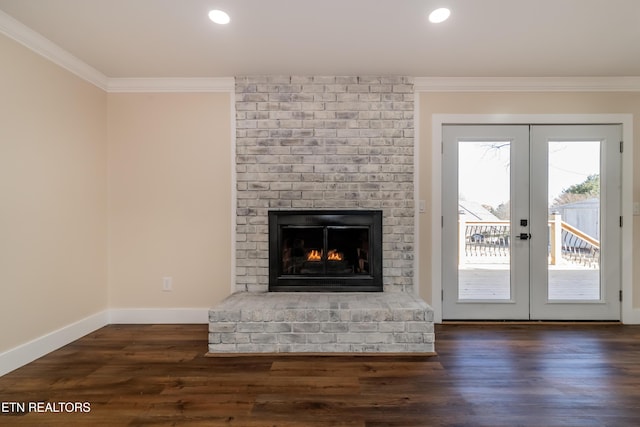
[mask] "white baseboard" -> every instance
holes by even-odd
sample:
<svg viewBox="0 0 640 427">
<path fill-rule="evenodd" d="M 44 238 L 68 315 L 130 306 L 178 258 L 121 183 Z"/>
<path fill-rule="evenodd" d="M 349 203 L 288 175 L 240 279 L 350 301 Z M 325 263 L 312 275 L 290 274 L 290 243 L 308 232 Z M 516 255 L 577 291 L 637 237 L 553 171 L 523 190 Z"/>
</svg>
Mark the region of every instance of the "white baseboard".
<svg viewBox="0 0 640 427">
<path fill-rule="evenodd" d="M 4 375 L 41 357 L 90 333 L 108 324 L 109 315 L 108 311 L 103 311 L 85 318 L 14 348 L 0 354 L 0 376 Z"/>
<path fill-rule="evenodd" d="M 623 310 L 622 323 L 629 325 L 636 325 L 640 324 L 640 309 L 631 307 L 631 303 L 629 302 L 628 307 L 624 307 Z"/>
<path fill-rule="evenodd" d="M 109 312 L 109 324 L 204 324 L 208 323 L 208 317 L 210 308 L 134 308 L 132 309 L 111 309 Z"/>
<path fill-rule="evenodd" d="M 100 312 L 61 328 L 0 354 L 0 377 L 29 363 L 92 332 L 110 324 L 204 324 L 208 323 L 209 308 L 151 309 L 144 308 L 140 309 L 113 309 Z"/>
</svg>

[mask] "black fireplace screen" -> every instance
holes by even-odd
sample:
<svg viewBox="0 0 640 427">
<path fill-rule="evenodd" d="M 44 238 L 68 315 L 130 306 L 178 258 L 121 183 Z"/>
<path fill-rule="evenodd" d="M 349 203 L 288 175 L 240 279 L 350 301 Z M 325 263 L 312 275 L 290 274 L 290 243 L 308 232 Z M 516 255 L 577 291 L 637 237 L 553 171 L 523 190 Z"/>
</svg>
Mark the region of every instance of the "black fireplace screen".
<svg viewBox="0 0 640 427">
<path fill-rule="evenodd" d="M 270 211 L 269 222 L 270 291 L 382 291 L 382 211 Z"/>
</svg>

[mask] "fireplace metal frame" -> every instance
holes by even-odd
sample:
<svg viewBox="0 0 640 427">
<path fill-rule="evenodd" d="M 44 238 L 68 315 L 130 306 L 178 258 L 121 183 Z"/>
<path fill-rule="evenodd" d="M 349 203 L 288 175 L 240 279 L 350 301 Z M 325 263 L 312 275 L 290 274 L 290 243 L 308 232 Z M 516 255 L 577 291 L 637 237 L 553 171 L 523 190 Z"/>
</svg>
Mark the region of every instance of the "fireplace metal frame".
<svg viewBox="0 0 640 427">
<path fill-rule="evenodd" d="M 382 261 L 382 210 L 273 210 L 268 212 L 269 236 L 269 292 L 383 292 Z M 346 275 L 341 276 L 327 275 L 293 275 L 281 274 L 280 263 L 280 255 L 282 254 L 283 226 L 334 227 L 338 226 L 367 227 L 369 231 L 369 240 L 370 274 Z"/>
</svg>

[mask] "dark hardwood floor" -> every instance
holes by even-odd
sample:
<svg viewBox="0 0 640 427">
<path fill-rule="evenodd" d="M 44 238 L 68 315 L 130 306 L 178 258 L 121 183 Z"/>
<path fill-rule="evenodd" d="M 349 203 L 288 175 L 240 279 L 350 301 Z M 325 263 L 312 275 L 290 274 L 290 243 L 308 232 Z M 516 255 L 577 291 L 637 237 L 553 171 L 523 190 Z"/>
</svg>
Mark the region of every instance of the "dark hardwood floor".
<svg viewBox="0 0 640 427">
<path fill-rule="evenodd" d="M 271 426 L 365 426 L 370 427 L 393 426 L 640 426 L 640 326 L 577 324 L 550 324 L 437 325 L 435 357 L 382 356 L 286 356 L 206 357 L 207 325 L 112 325 L 101 329 L 34 362 L 0 378 L 0 425 L 93 425 L 116 426 L 134 425 Z M 27 413 L 20 413 L 18 404 L 24 404 Z"/>
</svg>

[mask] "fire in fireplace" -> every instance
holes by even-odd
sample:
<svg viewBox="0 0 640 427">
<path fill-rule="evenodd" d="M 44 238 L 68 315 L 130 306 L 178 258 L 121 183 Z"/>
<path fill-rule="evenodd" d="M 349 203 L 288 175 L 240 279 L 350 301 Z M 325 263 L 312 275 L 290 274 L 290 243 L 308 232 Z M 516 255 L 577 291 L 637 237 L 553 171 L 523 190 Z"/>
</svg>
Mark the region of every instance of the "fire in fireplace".
<svg viewBox="0 0 640 427">
<path fill-rule="evenodd" d="M 331 291 L 337 292 L 382 291 L 382 211 L 354 210 L 322 211 L 269 211 L 269 291 L 304 291 L 308 292 Z"/>
</svg>

